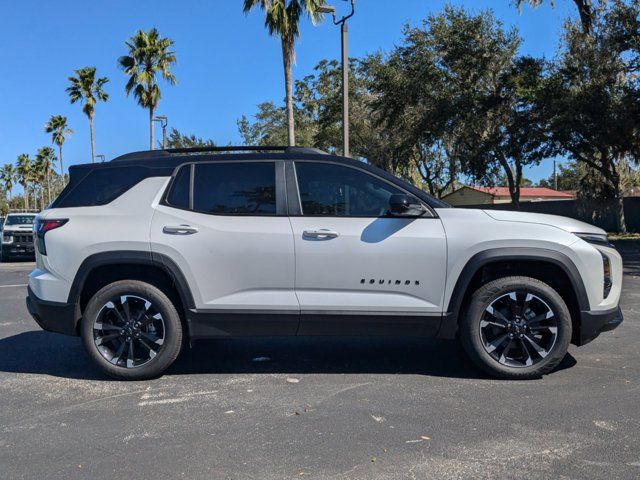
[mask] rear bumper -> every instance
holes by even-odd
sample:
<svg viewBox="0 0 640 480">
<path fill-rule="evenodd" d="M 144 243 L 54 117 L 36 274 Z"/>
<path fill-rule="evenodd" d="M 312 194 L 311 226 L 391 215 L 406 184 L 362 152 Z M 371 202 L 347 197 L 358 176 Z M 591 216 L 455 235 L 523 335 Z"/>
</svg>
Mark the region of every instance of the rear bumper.
<svg viewBox="0 0 640 480">
<path fill-rule="evenodd" d="M 26 301 L 27 309 L 38 325 L 44 330 L 74 336 L 78 336 L 77 327 L 79 316 L 76 312 L 76 305 L 72 304 L 46 301 L 37 297 L 29 287 Z"/>
<path fill-rule="evenodd" d="M 578 345 L 585 345 L 600 335 L 601 333 L 615 329 L 623 322 L 623 316 L 620 308 L 617 305 L 615 308 L 604 311 L 581 311 L 581 320 L 579 341 Z"/>
</svg>

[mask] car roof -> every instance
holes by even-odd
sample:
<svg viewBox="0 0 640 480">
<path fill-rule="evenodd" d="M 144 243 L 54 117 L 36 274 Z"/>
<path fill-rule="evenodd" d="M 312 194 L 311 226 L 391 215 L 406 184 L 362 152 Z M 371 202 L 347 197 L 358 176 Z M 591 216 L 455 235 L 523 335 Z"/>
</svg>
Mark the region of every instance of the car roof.
<svg viewBox="0 0 640 480">
<path fill-rule="evenodd" d="M 141 151 L 129 153 L 119 156 L 108 162 L 70 166 L 69 171 L 72 176 L 83 176 L 93 169 L 132 167 L 140 167 L 152 170 L 155 176 L 170 176 L 177 167 L 186 163 L 220 161 L 290 160 L 301 161 L 318 161 L 342 164 L 366 170 L 408 191 L 435 208 L 445 208 L 451 206 L 444 202 L 439 200 L 407 182 L 400 179 L 379 168 L 362 161 L 328 153 L 315 148 L 303 147 L 263 146 L 252 147 L 246 146 L 227 146 L 223 147 L 203 147 L 153 150 Z"/>
</svg>

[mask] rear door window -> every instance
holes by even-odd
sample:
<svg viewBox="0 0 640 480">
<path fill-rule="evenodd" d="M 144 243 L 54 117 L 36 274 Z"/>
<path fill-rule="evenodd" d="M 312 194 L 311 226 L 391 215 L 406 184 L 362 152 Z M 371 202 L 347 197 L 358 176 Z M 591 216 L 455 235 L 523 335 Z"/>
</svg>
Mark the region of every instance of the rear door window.
<svg viewBox="0 0 640 480">
<path fill-rule="evenodd" d="M 192 165 L 183 165 L 178 171 L 172 180 L 169 192 L 166 198 L 166 203 L 170 206 L 182 209 L 190 209 L 190 191 L 191 171 Z"/>
<path fill-rule="evenodd" d="M 193 191 L 193 210 L 197 212 L 220 215 L 276 215 L 276 189 L 275 162 L 229 162 L 227 163 L 204 163 L 195 165 Z"/>
</svg>

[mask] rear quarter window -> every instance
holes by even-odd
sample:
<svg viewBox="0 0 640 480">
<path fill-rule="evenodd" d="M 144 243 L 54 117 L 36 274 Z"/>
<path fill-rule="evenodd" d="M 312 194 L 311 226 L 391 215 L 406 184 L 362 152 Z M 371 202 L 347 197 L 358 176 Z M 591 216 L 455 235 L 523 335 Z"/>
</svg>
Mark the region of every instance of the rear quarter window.
<svg viewBox="0 0 640 480">
<path fill-rule="evenodd" d="M 51 207 L 56 208 L 92 206 L 104 205 L 111 202 L 144 179 L 153 176 L 159 176 L 156 172 L 144 167 L 136 166 L 126 166 L 124 167 L 100 168 L 93 169 L 79 181 L 70 183 L 53 203 Z"/>
</svg>

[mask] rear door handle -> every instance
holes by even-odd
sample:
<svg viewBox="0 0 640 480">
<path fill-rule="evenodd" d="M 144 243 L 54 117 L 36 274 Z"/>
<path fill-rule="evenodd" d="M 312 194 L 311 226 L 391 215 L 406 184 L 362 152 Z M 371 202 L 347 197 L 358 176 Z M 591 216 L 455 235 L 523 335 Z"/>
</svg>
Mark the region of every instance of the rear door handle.
<svg viewBox="0 0 640 480">
<path fill-rule="evenodd" d="M 327 229 L 313 229 L 309 230 L 303 230 L 303 236 L 311 238 L 326 239 L 335 238 L 339 236 L 338 232 Z"/>
<path fill-rule="evenodd" d="M 188 225 L 181 225 L 177 226 L 163 226 L 163 233 L 167 234 L 178 235 L 189 235 L 197 233 L 199 231 L 197 227 L 195 227 Z"/>
</svg>

